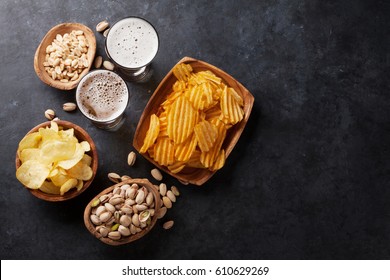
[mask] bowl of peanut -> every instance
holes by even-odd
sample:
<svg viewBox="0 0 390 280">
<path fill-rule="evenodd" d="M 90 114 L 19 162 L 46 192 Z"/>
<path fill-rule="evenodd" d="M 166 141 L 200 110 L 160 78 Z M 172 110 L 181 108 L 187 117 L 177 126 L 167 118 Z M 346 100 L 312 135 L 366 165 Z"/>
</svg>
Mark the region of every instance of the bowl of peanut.
<svg viewBox="0 0 390 280">
<path fill-rule="evenodd" d="M 62 23 L 51 28 L 43 38 L 36 51 L 34 58 L 34 68 L 37 75 L 45 84 L 61 90 L 70 90 L 75 88 L 80 80 L 90 69 L 93 62 L 96 51 L 96 39 L 92 30 L 83 24 L 77 23 Z"/>
</svg>

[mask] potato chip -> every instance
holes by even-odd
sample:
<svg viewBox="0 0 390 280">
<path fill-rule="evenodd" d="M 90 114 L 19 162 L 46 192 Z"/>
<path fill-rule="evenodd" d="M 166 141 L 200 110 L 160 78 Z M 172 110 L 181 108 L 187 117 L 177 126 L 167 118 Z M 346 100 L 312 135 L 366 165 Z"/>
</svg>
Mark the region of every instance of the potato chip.
<svg viewBox="0 0 390 280">
<path fill-rule="evenodd" d="M 30 160 L 39 160 L 40 156 L 40 149 L 36 148 L 26 148 L 28 149 L 23 149 L 20 153 L 19 157 L 22 163 L 27 161 Z"/>
<path fill-rule="evenodd" d="M 213 146 L 208 152 L 202 152 L 200 158 L 201 163 L 207 168 L 211 167 L 214 163 L 218 155 L 221 148 L 226 135 L 226 129 L 224 123 L 218 120 L 214 120 L 212 123 L 217 127 L 218 131 L 218 135 L 214 145 Z"/>
<path fill-rule="evenodd" d="M 146 134 L 144 141 L 144 143 L 140 150 L 140 153 L 145 153 L 148 149 L 155 141 L 159 133 L 159 126 L 160 126 L 159 122 L 159 118 L 154 114 L 150 116 L 150 123 L 149 128 Z"/>
<path fill-rule="evenodd" d="M 194 168 L 205 168 L 205 167 L 200 161 L 200 159 L 201 151 L 197 150 L 195 150 L 188 161 L 186 162 L 186 166 Z"/>
<path fill-rule="evenodd" d="M 213 124 L 205 120 L 205 121 L 200 122 L 195 126 L 194 130 L 196 137 L 198 145 L 202 152 L 206 152 L 210 150 L 210 149 L 214 144 L 217 138 L 218 131 L 217 127 Z"/>
<path fill-rule="evenodd" d="M 158 138 L 158 139 L 155 145 L 154 154 L 154 160 L 158 162 L 159 164 L 167 166 L 168 165 L 172 164 L 174 161 L 174 145 L 172 141 L 168 137 L 164 137 L 162 138 Z"/>
<path fill-rule="evenodd" d="M 185 142 L 178 144 L 175 145 L 175 158 L 177 161 L 186 163 L 190 158 L 192 154 L 196 148 L 197 144 L 197 139 L 194 133 L 193 135 L 188 138 Z"/>
<path fill-rule="evenodd" d="M 225 151 L 222 147 L 228 129 L 242 120 L 244 115 L 243 107 L 244 102 L 241 96 L 232 88 L 227 86 L 222 79 L 209 70 L 194 73 L 190 64 L 177 64 L 172 71 L 177 80 L 172 87 L 172 91 L 161 104 L 156 113 L 159 121 L 159 132 L 157 132 L 156 125 L 152 124 L 152 120 L 140 151 L 142 153 L 148 152 L 149 156 L 161 165 L 165 166 L 173 173 L 181 172 L 184 167 L 199 168 L 209 168 L 212 172 L 222 168 L 225 163 L 226 157 Z"/>
<path fill-rule="evenodd" d="M 42 185 L 40 186 L 39 190 L 41 190 L 43 192 L 50 194 L 59 195 L 60 193 L 60 187 L 54 185 L 52 182 L 48 181 L 44 181 Z"/>
<path fill-rule="evenodd" d="M 39 132 L 32 132 L 34 133 L 27 134 L 20 142 L 18 148 L 18 153 L 23 150 L 29 148 L 38 148 L 40 142 L 42 138 L 42 137 Z"/>
<path fill-rule="evenodd" d="M 62 168 L 67 170 L 68 169 L 72 168 L 74 166 L 83 158 L 84 154 L 84 150 L 81 144 L 77 143 L 75 143 L 75 148 L 76 146 L 74 153 L 70 155 L 68 153 L 68 155 L 67 159 L 58 161 L 57 165 Z"/>
<path fill-rule="evenodd" d="M 63 130 L 57 123 L 52 121 L 50 127 L 40 128 L 37 132 L 31 133 L 24 137 L 19 144 L 17 152 L 22 165 L 17 169 L 16 174 L 17 179 L 28 188 L 39 189 L 43 192 L 62 195 L 67 191 L 75 187 L 79 190 L 83 187 L 84 182 L 92 178 L 93 172 L 91 168 L 92 158 L 84 153 L 91 150 L 90 144 L 86 141 L 79 143 L 77 138 L 74 135 L 74 129 L 69 129 Z"/>
<path fill-rule="evenodd" d="M 50 172 L 50 170 L 47 165 L 40 162 L 36 160 L 29 160 L 25 162 L 17 169 L 16 174 L 17 179 L 24 185 L 29 188 L 32 189 L 37 189 L 41 187 L 41 186 L 48 176 Z"/>
<path fill-rule="evenodd" d="M 93 173 L 92 168 L 83 162 L 81 161 L 78 162 L 78 163 L 71 168 L 67 170 L 68 177 L 69 176 L 73 178 L 86 181 L 91 179 L 93 175 Z"/>
<path fill-rule="evenodd" d="M 184 169 L 185 165 L 185 163 L 184 162 L 180 162 L 178 161 L 173 164 L 168 166 L 168 168 L 171 172 L 175 174 L 178 173 Z"/>
<path fill-rule="evenodd" d="M 244 112 L 243 110 L 229 89 L 229 92 L 226 86 L 222 92 L 221 101 L 220 99 L 221 110 L 224 118 L 222 120 L 226 123 L 233 124 L 233 125 L 237 123 L 243 119 Z"/>
<path fill-rule="evenodd" d="M 173 103 L 168 113 L 168 117 L 167 132 L 168 136 L 177 144 L 184 142 L 193 131 L 195 125 L 198 117 L 198 113 L 193 107 L 186 97 L 181 96 Z"/>
<path fill-rule="evenodd" d="M 211 172 L 212 171 L 215 171 L 220 169 L 224 166 L 226 158 L 225 157 L 225 150 L 223 149 L 221 149 L 213 165 L 209 168 Z"/>
<path fill-rule="evenodd" d="M 71 189 L 77 186 L 78 182 L 78 180 L 73 178 L 72 178 L 68 180 L 60 187 L 60 195 L 63 195 Z"/>
</svg>

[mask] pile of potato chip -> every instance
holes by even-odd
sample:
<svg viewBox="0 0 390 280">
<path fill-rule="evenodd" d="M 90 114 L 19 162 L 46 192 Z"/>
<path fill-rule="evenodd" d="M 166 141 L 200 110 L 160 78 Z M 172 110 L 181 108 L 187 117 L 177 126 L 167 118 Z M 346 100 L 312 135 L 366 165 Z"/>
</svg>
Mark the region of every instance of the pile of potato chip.
<svg viewBox="0 0 390 280">
<path fill-rule="evenodd" d="M 242 120 L 244 116 L 242 97 L 232 88 L 224 84 L 220 78 L 210 71 L 202 71 L 194 73 L 191 65 L 182 63 L 175 66 L 173 72 L 177 80 L 172 87 L 172 91 L 160 106 L 156 114 L 151 115 L 149 128 L 146 134 L 143 145 L 140 150 L 141 153 L 146 153 L 158 163 L 165 166 L 173 173 L 179 173 L 184 167 L 207 168 L 212 171 L 222 168 L 225 162 L 225 152 L 222 146 L 228 129 Z"/>
<path fill-rule="evenodd" d="M 50 127 L 41 128 L 37 131 L 26 135 L 19 144 L 17 152 L 22 165 L 16 170 L 16 177 L 22 184 L 31 189 L 38 189 L 46 193 L 59 195 L 63 195 L 72 188 L 77 188 L 77 192 L 82 189 L 84 182 L 92 178 L 93 172 L 91 166 L 92 158 L 84 152 L 90 151 L 90 145 L 86 140 L 79 143 L 78 139 L 74 136 L 74 129 L 61 129 L 55 121 L 52 121 Z"/>
</svg>

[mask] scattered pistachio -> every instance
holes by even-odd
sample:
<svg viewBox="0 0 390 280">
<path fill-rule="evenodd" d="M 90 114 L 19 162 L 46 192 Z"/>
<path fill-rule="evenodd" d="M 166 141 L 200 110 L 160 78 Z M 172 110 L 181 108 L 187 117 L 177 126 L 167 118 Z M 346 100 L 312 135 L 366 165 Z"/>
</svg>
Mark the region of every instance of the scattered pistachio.
<svg viewBox="0 0 390 280">
<path fill-rule="evenodd" d="M 133 166 L 136 160 L 136 156 L 135 152 L 131 151 L 128 155 L 128 157 L 127 162 L 129 166 Z"/>
<path fill-rule="evenodd" d="M 97 69 L 101 67 L 102 65 L 103 60 L 102 56 L 96 56 L 95 60 L 94 61 L 94 67 Z"/>
<path fill-rule="evenodd" d="M 112 62 L 108 61 L 104 61 L 103 64 L 103 66 L 105 69 L 113 71 L 115 67 L 115 66 Z"/>
<path fill-rule="evenodd" d="M 154 168 L 156 169 L 152 169 L 151 171 L 151 175 L 154 176 L 152 177 L 158 181 L 161 181 L 163 177 L 161 173 L 158 169 Z"/>
<path fill-rule="evenodd" d="M 169 221 L 168 221 L 163 224 L 163 228 L 167 230 L 168 229 L 172 228 L 173 224 L 174 226 L 174 222 L 175 221 L 171 220 Z"/>
<path fill-rule="evenodd" d="M 106 20 L 102 20 L 104 21 L 99 22 L 96 27 L 96 31 L 98 32 L 102 32 L 108 28 L 109 26 L 109 22 Z"/>
<path fill-rule="evenodd" d="M 63 110 L 68 112 L 73 111 L 77 108 L 77 105 L 75 103 L 71 102 L 66 102 L 68 103 L 64 103 L 63 106 Z"/>
<path fill-rule="evenodd" d="M 45 117 L 49 120 L 53 120 L 55 117 L 55 111 L 51 109 L 47 109 L 44 114 L 45 114 Z"/>
</svg>

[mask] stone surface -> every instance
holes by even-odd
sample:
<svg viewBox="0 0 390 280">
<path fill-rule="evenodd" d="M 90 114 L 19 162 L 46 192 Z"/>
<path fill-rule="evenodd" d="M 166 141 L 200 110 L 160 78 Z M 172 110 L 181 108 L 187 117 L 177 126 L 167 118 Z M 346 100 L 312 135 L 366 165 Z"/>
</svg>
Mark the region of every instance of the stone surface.
<svg viewBox="0 0 390 280">
<path fill-rule="evenodd" d="M 126 259 L 133 258 L 156 259 L 390 259 L 390 100 L 389 96 L 390 38 L 390 5 L 385 1 L 322 1 L 316 0 L 228 1 L 46 1 L 1 0 L 0 5 L 0 105 L 0 145 L 2 157 L 0 199 L 1 236 L 0 259 Z M 83 223 L 83 212 L 88 200 L 111 184 L 106 174 L 110 172 L 148 178 L 152 165 L 139 156 L 134 167 L 127 166 L 127 155 L 132 149 L 131 143 L 138 120 L 151 94 L 171 67 L 184 56 L 191 56 L 211 63 L 231 74 L 255 95 L 255 104 L 246 129 L 223 169 L 202 187 L 184 186 L 166 175 L 164 181 L 180 188 L 181 196 L 167 215 L 148 235 L 133 244 L 120 247 L 108 247 L 89 234 Z M 103 19 L 113 22 L 130 14 L 147 18 L 158 30 L 161 46 L 153 65 L 153 77 L 146 83 L 129 85 L 131 96 L 123 126 L 115 132 L 98 130 L 78 112 L 69 113 L 62 111 L 62 103 L 75 101 L 74 91 L 63 92 L 45 86 L 36 76 L 33 67 L 34 52 L 45 33 L 55 24 L 72 21 L 83 23 L 92 28 Z M 72 121 L 86 129 L 95 141 L 100 156 L 98 173 L 92 186 L 79 197 L 71 201 L 53 204 L 38 200 L 22 187 L 15 177 L 14 160 L 18 142 L 29 129 L 45 120 L 44 110 L 53 108 L 61 119 Z M 103 36 L 97 33 L 98 54 L 105 56 Z M 175 221 L 175 227 L 168 231 L 162 229 L 162 222 L 171 219 Z"/>
</svg>

